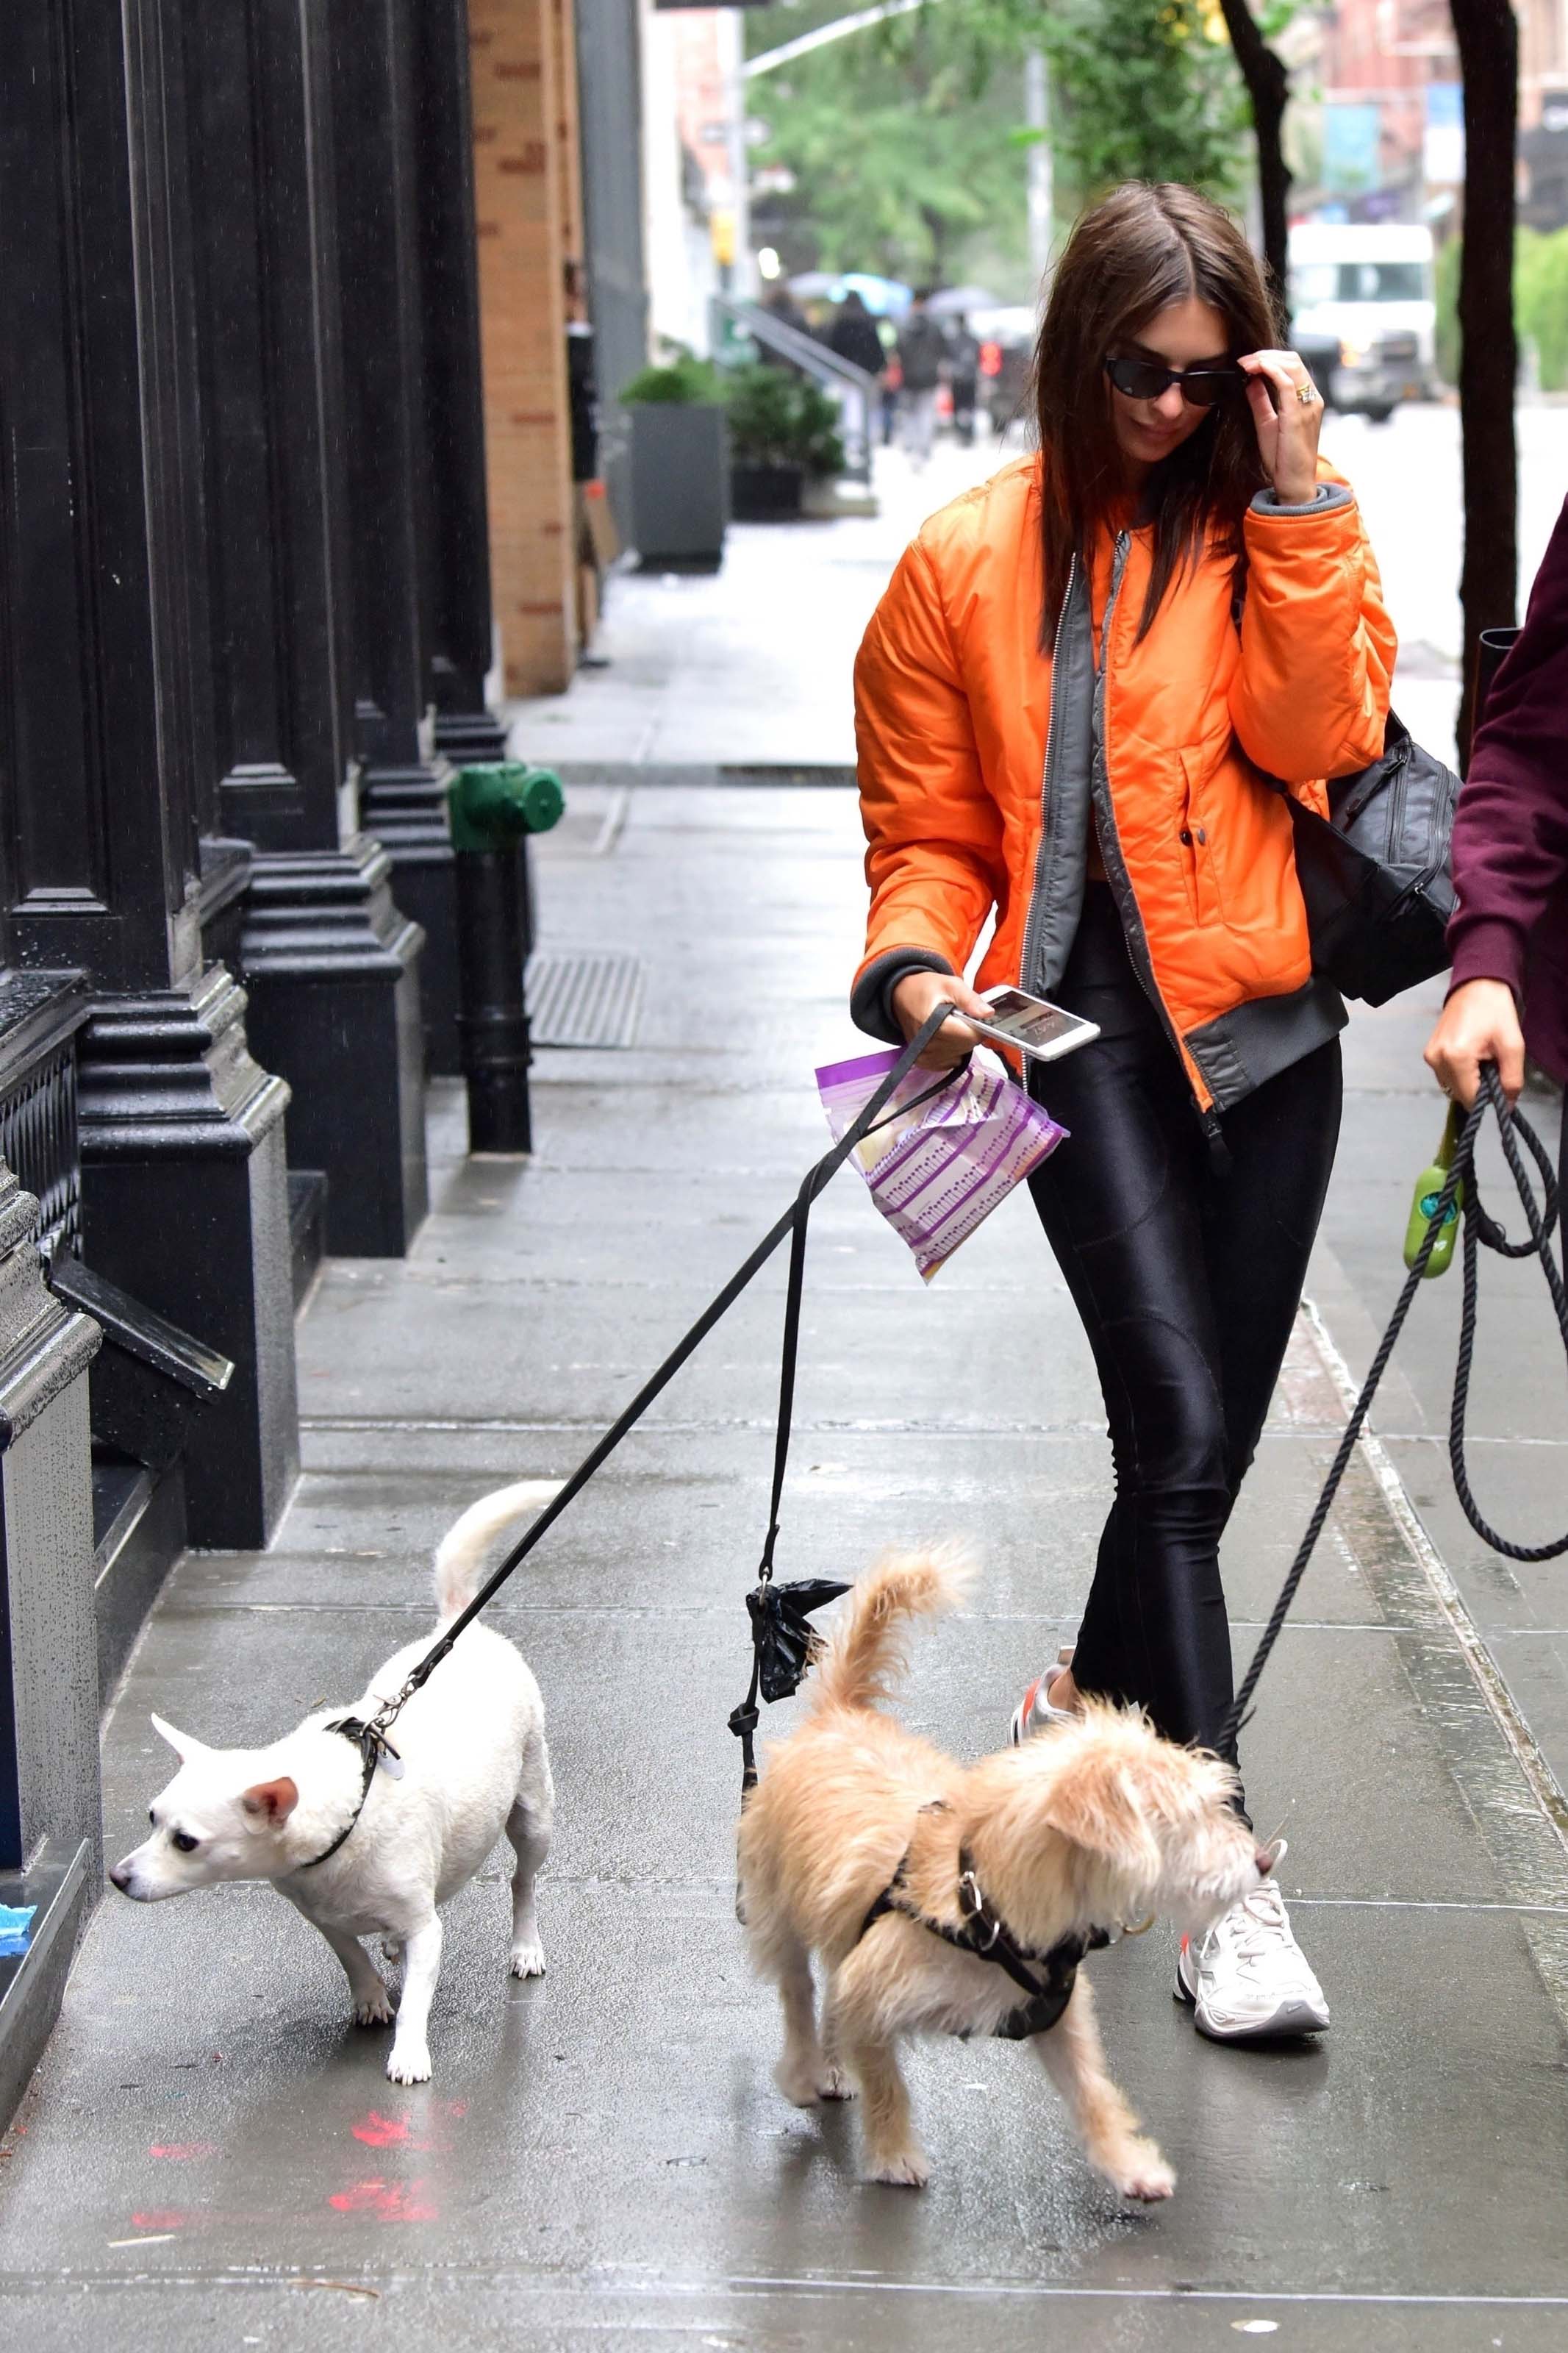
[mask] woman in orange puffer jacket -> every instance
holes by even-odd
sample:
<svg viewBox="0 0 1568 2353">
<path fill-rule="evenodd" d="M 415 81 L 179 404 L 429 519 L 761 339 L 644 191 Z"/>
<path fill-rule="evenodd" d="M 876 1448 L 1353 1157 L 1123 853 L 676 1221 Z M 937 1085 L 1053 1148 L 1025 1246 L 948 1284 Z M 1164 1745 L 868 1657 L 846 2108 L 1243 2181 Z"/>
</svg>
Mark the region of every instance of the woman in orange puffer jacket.
<svg viewBox="0 0 1568 2353">
<path fill-rule="evenodd" d="M 1282 1364 L 1338 1139 L 1342 1002 L 1312 969 L 1286 794 L 1326 807 L 1323 779 L 1362 768 L 1382 751 L 1395 643 L 1352 494 L 1316 454 L 1322 405 L 1300 358 L 1283 349 L 1259 268 L 1229 216 L 1187 188 L 1131 184 L 1080 220 L 1056 272 L 1036 359 L 1041 456 L 1014 464 L 930 520 L 901 560 L 864 640 L 856 670 L 859 774 L 872 896 L 867 951 L 851 999 L 859 1024 L 884 1039 L 911 1036 L 942 999 L 981 1009 L 962 975 L 990 917 L 995 932 L 976 977 L 1049 996 L 1100 1024 L 1100 1038 L 1046 1071 L 1050 1107 L 1071 1138 L 1031 1181 L 1037 1208 L 1094 1350 L 1111 1434 L 1117 1485 L 1076 1646 L 1030 1688 L 1014 1723 L 1018 1738 L 1075 1707 L 1080 1692 L 1142 1705 L 1174 1741 L 1217 1742 L 1234 1689 L 1217 1550 Z M 1321 2031 L 1329 2011 L 1271 1880 L 1180 1954 L 1176 1986 L 1205 2033 L 1226 2039 Z M 926 1058 L 948 1067 L 977 1042 L 955 1016 Z"/>
</svg>

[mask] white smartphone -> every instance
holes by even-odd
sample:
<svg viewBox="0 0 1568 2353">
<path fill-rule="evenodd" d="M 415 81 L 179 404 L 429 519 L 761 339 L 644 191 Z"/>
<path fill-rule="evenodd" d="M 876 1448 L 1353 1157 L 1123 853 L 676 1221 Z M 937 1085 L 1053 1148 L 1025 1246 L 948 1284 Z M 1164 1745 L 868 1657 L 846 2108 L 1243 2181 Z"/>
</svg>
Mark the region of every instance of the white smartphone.
<svg viewBox="0 0 1568 2353">
<path fill-rule="evenodd" d="M 985 1000 L 993 1009 L 990 1021 L 970 1013 L 963 1017 L 984 1035 L 1005 1043 L 1030 1057 L 1047 1061 L 1058 1059 L 1100 1036 L 1099 1025 L 1073 1014 L 1049 1002 L 1008 987 L 991 992 Z"/>
</svg>

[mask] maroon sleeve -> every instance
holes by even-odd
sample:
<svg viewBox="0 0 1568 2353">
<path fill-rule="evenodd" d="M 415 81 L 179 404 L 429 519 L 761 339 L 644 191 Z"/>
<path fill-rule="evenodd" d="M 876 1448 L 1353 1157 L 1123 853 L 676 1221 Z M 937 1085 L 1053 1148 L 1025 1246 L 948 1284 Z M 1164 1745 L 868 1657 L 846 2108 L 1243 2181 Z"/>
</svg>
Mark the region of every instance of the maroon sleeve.
<svg viewBox="0 0 1568 2353">
<path fill-rule="evenodd" d="M 1524 629 L 1496 673 L 1459 799 L 1453 837 L 1453 871 L 1458 903 L 1446 934 L 1453 964 L 1452 987 L 1483 976 L 1506 981 L 1521 999 L 1527 941 L 1552 901 L 1568 886 L 1568 506 L 1564 503 L 1531 592 Z"/>
</svg>

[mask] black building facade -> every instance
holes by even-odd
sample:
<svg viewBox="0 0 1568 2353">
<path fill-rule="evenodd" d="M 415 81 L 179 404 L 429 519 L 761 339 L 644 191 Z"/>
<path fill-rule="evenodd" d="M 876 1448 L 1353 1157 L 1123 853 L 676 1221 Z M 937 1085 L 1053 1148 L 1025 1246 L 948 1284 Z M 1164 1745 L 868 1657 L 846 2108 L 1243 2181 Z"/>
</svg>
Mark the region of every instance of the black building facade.
<svg viewBox="0 0 1568 2353">
<path fill-rule="evenodd" d="M 496 755 L 502 738 L 483 701 L 490 634 L 464 0 L 127 0 L 116 9 L 33 0 L 12 15 L 0 94 L 0 1903 L 34 1912 L 27 1951 L 0 1961 L 0 2116 L 32 2065 L 100 1880 L 97 1708 L 167 1567 L 183 1546 L 262 1546 L 285 1509 L 300 1461 L 293 1311 L 318 1253 L 401 1254 L 425 1214 L 424 1073 L 455 1067 L 456 946 L 447 754 Z"/>
</svg>

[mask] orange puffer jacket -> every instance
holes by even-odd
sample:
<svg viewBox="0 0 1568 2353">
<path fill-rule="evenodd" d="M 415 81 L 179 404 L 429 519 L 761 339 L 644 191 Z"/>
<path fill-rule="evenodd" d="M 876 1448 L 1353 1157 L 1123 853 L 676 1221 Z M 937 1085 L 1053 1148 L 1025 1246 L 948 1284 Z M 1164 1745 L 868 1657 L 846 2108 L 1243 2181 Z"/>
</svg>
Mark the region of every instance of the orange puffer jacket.
<svg viewBox="0 0 1568 2353">
<path fill-rule="evenodd" d="M 911 967 L 963 972 L 994 909 L 996 931 L 976 978 L 1047 994 L 1060 980 L 1079 918 L 1091 828 L 1117 899 L 1133 960 L 1181 1053 L 1201 1112 L 1223 1109 L 1341 1026 L 1344 1009 L 1313 974 L 1284 787 L 1323 809 L 1323 779 L 1360 769 L 1381 753 L 1395 642 L 1354 498 L 1326 465 L 1313 502 L 1289 508 L 1263 492 L 1246 514 L 1247 592 L 1237 628 L 1232 563 L 1211 553 L 1173 584 L 1143 642 L 1135 641 L 1152 553 L 1147 530 L 1105 537 L 1086 580 L 1076 565 L 1050 656 L 1038 646 L 1040 460 L 1017 462 L 931 518 L 901 559 L 862 643 L 856 669 L 858 770 L 872 896 L 867 945 L 851 1001 L 860 1026 L 896 1039 L 888 993 Z"/>
</svg>

